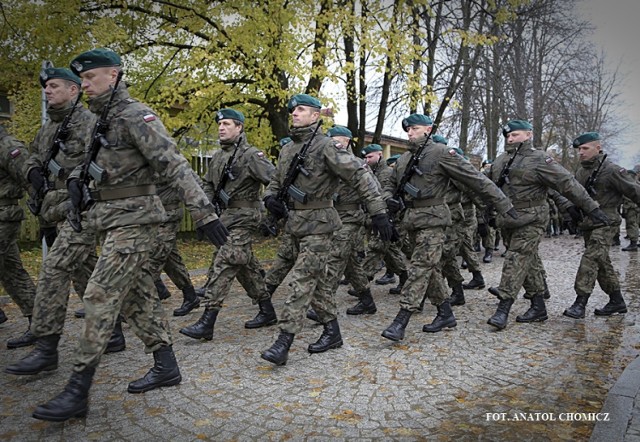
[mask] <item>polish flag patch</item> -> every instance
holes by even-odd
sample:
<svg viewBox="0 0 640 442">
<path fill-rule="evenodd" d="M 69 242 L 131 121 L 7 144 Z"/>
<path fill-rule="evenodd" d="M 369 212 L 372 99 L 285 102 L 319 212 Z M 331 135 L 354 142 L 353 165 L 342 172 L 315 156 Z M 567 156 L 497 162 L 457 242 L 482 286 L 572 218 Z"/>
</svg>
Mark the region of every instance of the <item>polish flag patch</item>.
<svg viewBox="0 0 640 442">
<path fill-rule="evenodd" d="M 144 116 L 143 115 L 143 120 L 148 123 L 156 120 L 156 116 L 152 114 L 148 114 Z"/>
<path fill-rule="evenodd" d="M 13 158 L 16 158 L 21 155 L 21 153 L 20 149 L 17 148 L 10 152 L 10 156 Z"/>
<path fill-rule="evenodd" d="M 264 157 L 264 153 L 260 151 L 256 154 L 260 157 Z"/>
</svg>

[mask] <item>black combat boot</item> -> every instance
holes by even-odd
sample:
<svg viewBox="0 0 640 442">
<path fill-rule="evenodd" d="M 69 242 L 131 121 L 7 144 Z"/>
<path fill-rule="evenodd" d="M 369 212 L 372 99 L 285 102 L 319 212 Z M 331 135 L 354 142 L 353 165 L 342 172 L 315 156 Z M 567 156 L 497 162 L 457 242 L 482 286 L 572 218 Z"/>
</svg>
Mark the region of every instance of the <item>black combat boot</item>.
<svg viewBox="0 0 640 442">
<path fill-rule="evenodd" d="M 395 341 L 399 341 L 403 339 L 405 333 L 405 329 L 410 319 L 412 312 L 408 310 L 404 309 L 400 309 L 396 317 L 390 326 L 382 332 L 382 336 L 388 339 Z"/>
<path fill-rule="evenodd" d="M 309 308 L 309 309 L 306 314 L 306 317 L 309 319 L 314 321 L 318 323 L 321 323 L 319 316 L 318 316 L 316 311 L 312 308 Z"/>
<path fill-rule="evenodd" d="M 373 298 L 371 292 L 370 288 L 366 288 L 360 295 L 358 303 L 354 306 L 347 309 L 346 313 L 349 315 L 373 314 L 377 312 L 377 308 Z"/>
<path fill-rule="evenodd" d="M 621 245 L 620 238 L 617 234 L 613 239 L 611 245 L 613 246 L 617 246 Z"/>
<path fill-rule="evenodd" d="M 263 327 L 276 324 L 277 322 L 277 318 L 276 313 L 272 304 L 271 299 L 267 299 L 258 302 L 259 310 L 258 314 L 256 315 L 254 319 L 248 321 L 244 323 L 245 328 L 251 329 Z"/>
<path fill-rule="evenodd" d="M 183 290 L 183 302 L 181 306 L 173 311 L 173 316 L 185 316 L 200 305 L 200 300 L 196 294 L 195 289 L 192 285 Z"/>
<path fill-rule="evenodd" d="M 636 240 L 630 240 L 630 242 L 628 246 L 624 248 L 620 249 L 623 251 L 638 251 L 638 245 Z"/>
<path fill-rule="evenodd" d="M 17 375 L 34 375 L 44 371 L 52 371 L 58 369 L 58 357 L 57 346 L 61 335 L 49 335 L 36 339 L 35 349 L 28 354 L 17 363 L 7 366 L 4 371 L 7 373 Z"/>
<path fill-rule="evenodd" d="M 82 319 L 85 317 L 85 312 L 84 308 L 80 308 L 82 309 L 77 310 L 74 312 L 74 316 L 77 318 Z"/>
<path fill-rule="evenodd" d="M 463 259 L 461 263 L 461 269 L 467 269 L 468 267 L 468 263 Z"/>
<path fill-rule="evenodd" d="M 194 324 L 179 330 L 180 333 L 195 339 L 199 339 L 212 340 L 213 336 L 214 327 L 219 311 L 207 308 L 203 313 L 200 319 Z"/>
<path fill-rule="evenodd" d="M 349 285 L 350 283 L 350 282 L 346 277 L 344 278 L 339 281 L 339 285 Z"/>
<path fill-rule="evenodd" d="M 159 279 L 153 282 L 157 290 L 158 294 L 160 300 L 164 300 L 170 298 L 171 294 L 161 279 Z"/>
<path fill-rule="evenodd" d="M 205 296 L 205 291 L 206 291 L 205 287 L 201 287 L 196 289 L 195 288 L 195 293 L 197 297 L 202 298 Z"/>
<path fill-rule="evenodd" d="M 95 371 L 95 367 L 87 368 L 80 372 L 73 371 L 71 376 L 65 388 L 62 392 L 45 404 L 38 406 L 32 415 L 34 418 L 48 421 L 61 422 L 74 417 L 82 417 L 86 416 L 88 409 L 88 397 L 89 391 Z"/>
<path fill-rule="evenodd" d="M 174 353 L 171 346 L 164 346 L 153 352 L 154 360 L 154 365 L 143 378 L 137 380 L 129 383 L 128 390 L 129 393 L 141 393 L 152 390 L 159 387 L 176 385 L 180 383 L 182 378 L 179 369 Z"/>
<path fill-rule="evenodd" d="M 347 291 L 347 292 L 350 296 L 357 297 L 359 297 L 359 293 L 358 292 L 355 288 L 352 288 Z"/>
<path fill-rule="evenodd" d="M 545 303 L 542 294 L 536 294 L 531 299 L 531 305 L 529 309 L 523 314 L 516 317 L 516 322 L 526 323 L 533 322 L 539 322 L 544 321 L 548 319 Z"/>
<path fill-rule="evenodd" d="M 406 270 L 402 271 L 399 275 L 399 283 L 396 287 L 389 289 L 389 294 L 393 294 L 398 295 L 396 294 L 401 294 L 402 290 L 402 289 L 408 278 L 408 274 Z"/>
<path fill-rule="evenodd" d="M 445 300 L 441 305 L 437 306 L 437 315 L 434 319 L 431 324 L 424 325 L 422 330 L 425 332 L 433 333 L 441 331 L 444 328 L 452 328 L 456 327 L 457 323 L 449 302 Z"/>
<path fill-rule="evenodd" d="M 486 263 L 491 263 L 492 261 L 493 254 L 493 250 L 492 250 L 488 248 L 486 250 L 485 248 L 485 253 L 483 258 L 483 262 Z"/>
<path fill-rule="evenodd" d="M 469 282 L 462 285 L 462 288 L 466 290 L 475 289 L 483 289 L 485 286 L 485 282 L 482 273 L 479 271 L 475 271 L 473 272 L 472 273 L 472 278 Z"/>
<path fill-rule="evenodd" d="M 585 310 L 588 300 L 589 296 L 576 295 L 577 296 L 572 306 L 564 310 L 563 315 L 576 319 L 581 319 L 585 317 Z"/>
<path fill-rule="evenodd" d="M 289 350 L 292 344 L 295 335 L 281 330 L 279 336 L 272 346 L 261 354 L 261 358 L 279 366 L 282 365 L 286 365 L 288 357 Z"/>
<path fill-rule="evenodd" d="M 465 304 L 465 299 L 463 287 L 461 283 L 455 285 L 452 289 L 452 293 L 451 293 L 449 302 L 451 306 L 460 306 Z"/>
<path fill-rule="evenodd" d="M 374 282 L 378 285 L 383 285 L 392 284 L 396 282 L 395 274 L 393 272 L 387 271 L 383 276 Z"/>
<path fill-rule="evenodd" d="M 336 318 L 324 325 L 324 330 L 317 342 L 309 345 L 308 350 L 309 353 L 319 353 L 327 351 L 327 350 L 341 347 L 343 343 L 338 322 Z"/>
<path fill-rule="evenodd" d="M 36 343 L 36 338 L 30 331 L 31 320 L 31 316 L 28 316 L 29 327 L 25 333 L 18 337 L 7 340 L 7 348 L 12 349 L 24 347 L 32 345 Z"/>
<path fill-rule="evenodd" d="M 0 308 L 0 324 L 1 324 L 7 321 L 8 319 L 4 311 Z"/>
<path fill-rule="evenodd" d="M 546 279 L 543 279 L 544 287 L 543 298 L 546 299 L 550 299 L 550 292 Z"/>
<path fill-rule="evenodd" d="M 510 299 L 501 299 L 499 303 L 496 311 L 492 317 L 486 322 L 491 325 L 492 325 L 501 330 L 505 328 L 507 324 L 508 317 L 511 307 L 514 303 L 514 299 L 508 298 Z"/>
<path fill-rule="evenodd" d="M 627 313 L 627 309 L 626 304 L 619 289 L 613 292 L 614 293 L 609 294 L 610 299 L 608 303 L 601 309 L 595 309 L 594 314 L 600 316 L 608 316 L 612 315 L 616 313 Z"/>
<path fill-rule="evenodd" d="M 126 347 L 126 343 L 122 328 L 122 316 L 118 315 L 112 334 L 109 340 L 106 348 L 104 354 L 113 353 L 124 351 Z"/>
</svg>

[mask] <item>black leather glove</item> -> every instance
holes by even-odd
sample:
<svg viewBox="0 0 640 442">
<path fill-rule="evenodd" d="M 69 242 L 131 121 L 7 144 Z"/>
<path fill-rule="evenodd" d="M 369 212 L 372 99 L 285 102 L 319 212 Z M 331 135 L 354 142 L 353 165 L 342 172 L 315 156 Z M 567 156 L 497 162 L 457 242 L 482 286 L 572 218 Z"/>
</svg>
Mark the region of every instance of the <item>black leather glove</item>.
<svg viewBox="0 0 640 442">
<path fill-rule="evenodd" d="M 275 219 L 281 219 L 285 217 L 287 213 L 286 208 L 282 201 L 279 200 L 272 195 L 268 195 L 263 199 L 266 209 L 272 214 L 277 218 Z"/>
<path fill-rule="evenodd" d="M 566 209 L 573 222 L 576 223 L 583 221 L 583 217 L 581 211 L 575 206 L 571 206 Z"/>
<path fill-rule="evenodd" d="M 33 188 L 37 193 L 41 192 L 41 191 L 44 186 L 44 178 L 42 172 L 42 168 L 36 167 L 30 170 L 28 174 L 28 179 L 31 184 Z"/>
<path fill-rule="evenodd" d="M 72 178 L 67 183 L 67 187 L 70 197 L 71 202 L 74 208 L 81 210 L 81 206 L 83 197 L 82 190 L 82 184 L 79 178 Z"/>
<path fill-rule="evenodd" d="M 219 247 L 226 243 L 229 232 L 219 219 L 217 219 L 204 225 L 196 229 L 201 231 L 213 244 Z"/>
<path fill-rule="evenodd" d="M 518 219 L 518 217 L 519 217 L 516 209 L 512 207 L 505 213 L 508 215 L 513 219 Z"/>
<path fill-rule="evenodd" d="M 374 234 L 378 234 L 383 241 L 391 241 L 394 236 L 394 229 L 392 225 L 389 220 L 389 216 L 386 214 L 378 214 L 371 217 L 372 221 L 372 229 Z"/>
<path fill-rule="evenodd" d="M 57 230 L 55 226 L 51 226 L 53 227 L 41 227 L 39 233 L 39 238 L 41 241 L 44 237 L 46 243 L 48 247 L 52 246 L 57 236 Z"/>
<path fill-rule="evenodd" d="M 599 208 L 592 210 L 588 215 L 589 217 L 593 222 L 594 224 L 599 225 L 603 225 L 607 226 L 610 225 L 610 221 L 606 214 Z"/>
<path fill-rule="evenodd" d="M 402 202 L 393 198 L 390 198 L 385 201 L 390 214 L 394 215 L 399 212 L 402 208 Z"/>
<path fill-rule="evenodd" d="M 478 229 L 477 227 L 478 233 L 483 239 L 489 235 L 489 230 L 487 224 L 478 224 Z"/>
</svg>

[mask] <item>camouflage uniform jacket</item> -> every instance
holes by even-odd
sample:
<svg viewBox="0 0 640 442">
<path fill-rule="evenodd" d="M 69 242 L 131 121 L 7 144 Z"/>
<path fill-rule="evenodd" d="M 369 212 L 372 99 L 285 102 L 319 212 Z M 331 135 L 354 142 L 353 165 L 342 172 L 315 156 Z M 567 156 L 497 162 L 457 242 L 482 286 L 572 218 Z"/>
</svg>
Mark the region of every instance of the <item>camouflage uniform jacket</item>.
<svg viewBox="0 0 640 442">
<path fill-rule="evenodd" d="M 51 184 L 51 190 L 45 195 L 40 214 L 47 223 L 57 223 L 64 220 L 68 211 L 68 192 L 66 186 L 66 180 L 71 172 L 82 163 L 86 147 L 90 137 L 90 133 L 95 123 L 95 116 L 79 102 L 68 125 L 69 137 L 64 143 L 65 150 L 60 149 L 53 159 L 62 167 L 61 176 L 57 177 L 49 172 L 49 180 Z M 30 147 L 31 155 L 27 163 L 25 177 L 33 168 L 42 167 L 55 138 L 58 129 L 67 115 L 71 110 L 73 103 L 69 102 L 63 109 L 48 108 L 48 119 L 38 132 Z"/>
<path fill-rule="evenodd" d="M 164 180 L 176 188 L 181 198 L 188 207 L 197 227 L 217 219 L 212 205 L 194 178 L 191 167 L 185 158 L 178 150 L 175 143 L 155 113 L 147 106 L 131 98 L 125 86 L 121 82 L 107 117 L 109 126 L 105 136 L 109 145 L 100 149 L 95 162 L 107 172 L 107 179 L 97 186 L 94 180 L 91 184 L 101 191 L 128 189 L 155 184 L 154 171 Z M 130 196 L 123 198 L 98 200 L 89 213 L 94 220 L 97 229 L 101 230 L 130 225 L 155 224 L 166 221 L 166 215 L 160 199 L 157 194 L 152 195 Z M 99 115 L 110 96 L 109 92 L 90 100 L 89 109 Z M 76 168 L 72 175 L 77 176 L 80 168 Z"/>
<path fill-rule="evenodd" d="M 275 170 L 274 166 L 262 151 L 247 143 L 246 134 L 241 132 L 238 139 L 231 143 L 222 143 L 220 148 L 213 152 L 208 168 L 203 180 L 203 187 L 208 198 L 213 201 L 216 188 L 222 177 L 224 170 L 238 143 L 237 151 L 231 169 L 234 179 L 227 179 L 224 190 L 230 197 L 230 206 L 223 211 L 221 218 L 224 225 L 229 229 L 240 227 L 254 229 L 258 227 L 261 217 L 260 198 L 261 186 L 268 184 Z M 239 204 L 246 203 L 255 203 L 258 207 L 233 207 L 235 201 Z"/>
<path fill-rule="evenodd" d="M 446 202 L 446 198 L 451 178 L 465 185 L 495 205 L 502 214 L 511 208 L 511 204 L 508 199 L 490 180 L 476 169 L 453 149 L 441 144 L 429 141 L 417 166 L 423 174 L 414 173 L 408 182 L 421 191 L 422 195 L 420 199 L 415 199 L 410 195 L 404 192 L 404 199 L 408 206 L 401 224 L 408 230 L 418 230 L 433 227 L 443 227 L 452 225 L 451 214 Z M 408 163 L 413 154 L 424 141 L 424 137 L 409 143 L 409 151 L 404 153 L 398 160 L 383 193 L 385 199 L 393 197 L 397 187 L 403 176 Z M 427 203 L 427 199 L 432 201 L 428 206 L 416 207 L 410 206 Z"/>
<path fill-rule="evenodd" d="M 24 217 L 24 211 L 16 202 L 14 205 L 12 200 L 18 200 L 23 197 L 25 188 L 27 183 L 24 177 L 24 169 L 28 156 L 28 152 L 22 143 L 8 133 L 4 127 L 0 123 L 0 222 L 6 222 L 21 221 Z"/>
<path fill-rule="evenodd" d="M 577 206 L 590 212 L 598 207 L 597 203 L 591 199 L 585 190 L 564 167 L 559 164 L 544 152 L 533 147 L 531 141 L 527 141 L 517 145 L 506 145 L 506 151 L 497 158 L 490 169 L 489 176 L 494 182 L 498 182 L 502 171 L 508 162 L 513 152 L 518 149 L 517 154 L 510 168 L 509 181 L 502 186 L 502 190 L 511 200 L 519 215 L 518 220 L 498 215 L 497 222 L 498 227 L 515 228 L 535 223 L 546 223 L 549 215 L 549 209 L 547 201 L 548 188 L 554 189 L 569 199 Z"/>
<path fill-rule="evenodd" d="M 366 163 L 358 159 L 343 146 L 323 134 L 319 129 L 308 150 L 304 166 L 309 173 L 308 177 L 300 173 L 294 183 L 297 188 L 306 193 L 309 202 L 327 202 L 332 200 L 339 179 L 356 190 L 371 216 L 386 213 L 386 206 L 380 195 L 377 182 Z M 315 209 L 301 210 L 291 210 L 285 228 L 287 232 L 299 237 L 314 234 L 330 233 L 340 229 L 342 225 L 336 210 L 332 207 Z M 268 186 L 265 195 L 277 195 L 286 176 L 291 162 L 304 145 L 311 137 L 316 125 L 300 128 L 292 128 L 290 135 L 293 140 L 282 148 L 274 176 Z"/>
<path fill-rule="evenodd" d="M 626 169 L 619 166 L 604 158 L 604 162 L 598 173 L 595 182 L 595 200 L 600 204 L 600 208 L 604 211 L 613 225 L 619 225 L 621 222 L 621 218 L 618 212 L 618 208 L 622 202 L 624 195 L 635 203 L 640 205 L 640 186 L 636 181 L 634 176 L 628 173 Z M 585 186 L 592 173 L 603 160 L 603 155 L 600 154 L 590 160 L 581 162 L 581 165 L 576 172 L 576 179 Z M 580 228 L 584 230 L 590 230 L 594 228 L 592 221 L 590 219 L 586 219 L 580 224 Z"/>
</svg>

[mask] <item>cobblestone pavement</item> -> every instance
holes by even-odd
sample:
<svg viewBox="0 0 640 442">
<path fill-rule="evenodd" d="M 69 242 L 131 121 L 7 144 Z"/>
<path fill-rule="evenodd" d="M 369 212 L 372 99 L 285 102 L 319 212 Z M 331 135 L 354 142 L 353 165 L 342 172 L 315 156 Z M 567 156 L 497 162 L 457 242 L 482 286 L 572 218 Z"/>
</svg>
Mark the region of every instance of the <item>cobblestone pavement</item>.
<svg viewBox="0 0 640 442">
<path fill-rule="evenodd" d="M 388 286 L 372 286 L 379 313 L 360 317 L 348 317 L 344 312 L 354 301 L 342 285 L 339 290 L 340 323 L 345 344 L 342 348 L 311 356 L 305 348 L 321 334 L 321 326 L 309 322 L 303 332 L 296 336 L 286 367 L 276 367 L 259 358 L 260 352 L 269 347 L 277 335 L 277 327 L 246 331 L 242 324 L 258 311 L 236 285 L 219 316 L 212 342 L 195 341 L 178 333 L 179 328 L 195 322 L 203 309 L 182 318 L 172 318 L 174 346 L 184 379 L 178 387 L 165 388 L 134 396 L 126 392 L 128 382 L 143 375 L 153 363 L 151 355 L 144 355 L 142 344 L 124 324 L 128 340 L 125 352 L 103 356 L 93 383 L 88 417 L 61 423 L 47 423 L 30 418 L 34 407 L 61 391 L 71 372 L 71 355 L 83 322 L 71 314 L 81 304 L 73 294 L 63 340 L 59 370 L 29 378 L 0 374 L 0 440 L 149 440 L 372 440 L 588 440 L 594 427 L 593 417 L 561 413 L 599 413 L 608 392 L 627 365 L 639 354 L 637 316 L 640 292 L 638 255 L 611 248 L 611 255 L 620 275 L 630 313 L 608 318 L 595 317 L 592 310 L 605 304 L 608 297 L 598 288 L 590 300 L 586 320 L 572 320 L 561 315 L 574 299 L 573 282 L 583 247 L 582 240 L 566 235 L 543 240 L 541 250 L 553 297 L 547 303 L 550 319 L 544 323 L 517 324 L 514 317 L 527 309 L 529 303 L 520 297 L 513 307 L 508 327 L 501 332 L 486 324 L 498 301 L 485 290 L 466 292 L 467 304 L 455 308 L 458 327 L 434 335 L 421 332 L 422 325 L 432 321 L 435 309 L 429 305 L 422 314 L 413 315 L 403 342 L 394 344 L 379 335 L 397 314 L 399 296 L 387 295 Z M 25 324 L 14 304 L 6 304 L 9 321 L 0 326 L 0 342 L 23 331 Z M 503 259 L 497 253 L 493 263 L 482 266 L 487 285 L 498 284 Z M 31 349 L 8 350 L 0 348 L 0 367 L 26 355 Z M 286 284 L 275 293 L 274 302 L 278 311 L 285 297 Z M 173 286 L 174 296 L 164 303 L 169 311 L 182 301 Z M 196 284 L 201 284 L 205 276 L 196 276 Z"/>
</svg>

